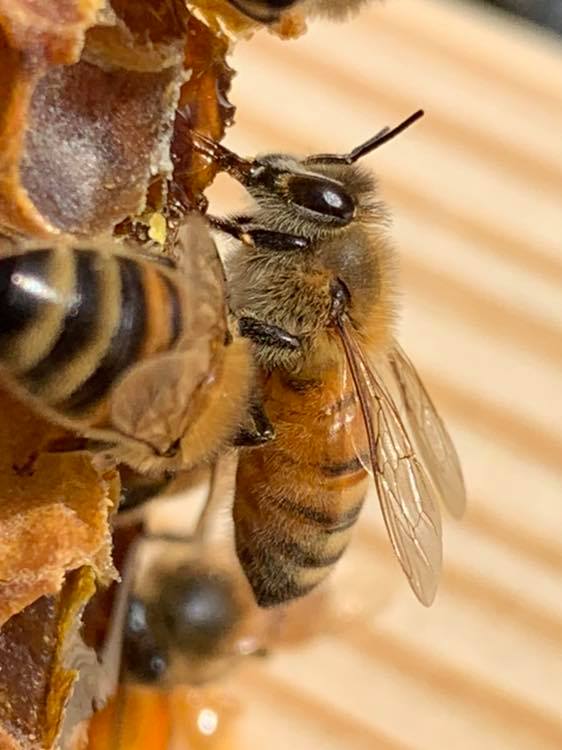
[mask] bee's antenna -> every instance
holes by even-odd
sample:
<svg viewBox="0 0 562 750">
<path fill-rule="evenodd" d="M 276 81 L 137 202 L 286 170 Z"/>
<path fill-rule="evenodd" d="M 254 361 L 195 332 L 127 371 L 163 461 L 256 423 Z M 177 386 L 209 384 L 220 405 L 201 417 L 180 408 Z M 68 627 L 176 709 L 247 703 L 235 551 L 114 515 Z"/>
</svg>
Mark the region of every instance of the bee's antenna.
<svg viewBox="0 0 562 750">
<path fill-rule="evenodd" d="M 210 158 L 218 164 L 222 170 L 230 174 L 235 178 L 244 184 L 246 182 L 253 165 L 253 162 L 239 156 L 222 145 L 206 136 L 195 131 L 191 133 L 194 149 L 201 154 Z"/>
<path fill-rule="evenodd" d="M 424 111 L 420 109 L 407 118 L 397 126 L 391 129 L 387 126 L 381 130 L 364 143 L 353 149 L 350 153 L 342 155 L 332 154 L 318 154 L 307 158 L 305 163 L 339 163 L 352 164 L 364 156 L 398 135 L 424 115 Z"/>
</svg>

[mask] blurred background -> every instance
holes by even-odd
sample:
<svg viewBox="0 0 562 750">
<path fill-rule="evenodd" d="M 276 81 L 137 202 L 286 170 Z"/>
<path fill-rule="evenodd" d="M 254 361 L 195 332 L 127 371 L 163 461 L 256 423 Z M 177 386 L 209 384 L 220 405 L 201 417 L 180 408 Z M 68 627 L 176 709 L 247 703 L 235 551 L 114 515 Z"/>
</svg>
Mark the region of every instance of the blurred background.
<svg viewBox="0 0 562 750">
<path fill-rule="evenodd" d="M 384 126 L 392 126 L 421 106 L 427 117 L 364 162 L 378 174 L 381 193 L 394 214 L 393 235 L 401 258 L 402 314 L 399 338 L 424 378 L 455 439 L 463 463 L 469 494 L 469 511 L 461 524 L 446 520 L 444 575 L 435 605 L 427 611 L 415 601 L 392 558 L 374 497 L 360 522 L 345 574 L 332 584 L 332 602 L 357 609 L 347 626 L 247 667 L 232 680 L 232 693 L 242 706 L 239 748 L 350 750 L 556 750 L 562 749 L 562 347 L 561 343 L 562 285 L 562 46 L 557 35 L 483 3 L 473 5 L 441 0 L 391 0 L 373 4 L 347 26 L 315 22 L 301 40 L 283 43 L 265 31 L 237 47 L 232 66 L 238 71 L 231 98 L 239 110 L 225 144 L 245 155 L 268 151 L 312 152 L 347 151 Z M 539 19 L 560 26 L 560 2 L 497 0 Z M 222 176 L 210 192 L 215 213 L 240 207 L 238 186 Z"/>
<path fill-rule="evenodd" d="M 559 34 L 562 33 L 562 2 L 559 0 L 482 0 L 483 3 L 488 3 L 506 11 L 521 16 L 547 28 L 554 30 Z"/>
</svg>

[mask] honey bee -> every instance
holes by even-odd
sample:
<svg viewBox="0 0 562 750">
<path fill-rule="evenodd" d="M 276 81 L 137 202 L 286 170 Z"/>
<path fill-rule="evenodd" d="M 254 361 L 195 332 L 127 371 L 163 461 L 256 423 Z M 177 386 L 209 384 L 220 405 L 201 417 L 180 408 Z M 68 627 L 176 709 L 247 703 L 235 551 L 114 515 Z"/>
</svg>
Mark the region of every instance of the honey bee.
<svg viewBox="0 0 562 750">
<path fill-rule="evenodd" d="M 98 669 L 96 702 L 99 710 L 89 724 L 89 748 L 169 747 L 171 738 L 182 734 L 190 738 L 185 747 L 199 746 L 195 738 L 199 735 L 202 746 L 215 734 L 226 700 L 212 687 L 218 677 L 233 669 L 238 661 L 250 656 L 260 656 L 268 635 L 268 618 L 256 607 L 248 584 L 221 545 L 210 541 L 223 490 L 215 469 L 207 499 L 194 530 L 189 536 L 174 536 L 143 531 L 129 544 L 121 566 L 122 578 L 114 596 L 109 625 L 100 653 L 101 678 Z M 99 601 L 94 600 L 85 614 L 86 633 L 99 607 Z M 153 736 L 152 745 L 139 730 L 139 722 Z M 117 526 L 123 532 L 128 532 L 129 526 Z M 181 715 L 175 708 L 183 701 Z M 160 726 L 149 730 L 154 721 Z M 153 715 L 142 718 L 145 711 Z M 142 715 L 132 719 L 138 710 Z"/>
<path fill-rule="evenodd" d="M 465 489 L 459 461 L 450 437 L 414 367 L 393 336 L 396 291 L 394 254 L 386 234 L 387 213 L 377 194 L 373 177 L 356 162 L 421 118 L 421 109 L 393 129 L 385 128 L 347 155 L 321 154 L 299 158 L 284 154 L 268 154 L 248 161 L 201 137 L 196 146 L 242 183 L 256 203 L 247 214 L 214 220 L 215 227 L 239 240 L 226 263 L 230 305 L 242 335 L 253 342 L 265 412 L 274 427 L 276 438 L 258 449 L 240 451 L 233 511 L 237 554 L 259 604 L 267 608 L 306 594 L 327 576 L 345 550 L 362 507 L 368 487 L 368 472 L 372 473 L 385 525 L 395 554 L 417 598 L 428 607 L 434 599 L 441 569 L 442 539 L 439 500 L 458 518 L 465 507 Z"/>
<path fill-rule="evenodd" d="M 156 685 L 161 689 L 168 689 L 178 684 L 200 685 L 213 680 L 231 667 L 238 657 L 260 650 L 252 632 L 251 597 L 237 577 L 216 557 L 217 549 L 207 554 L 195 537 L 172 537 L 147 534 L 135 547 L 134 555 L 128 557 L 112 618 L 111 634 L 108 638 L 102 661 L 112 669 L 120 665 L 119 681 L 148 685 Z"/>
<path fill-rule="evenodd" d="M 173 259 L 132 251 L 114 242 L 91 242 L 84 240 L 37 241 L 0 249 L 0 380 L 53 422 L 110 448 L 104 454 L 141 472 L 155 475 L 191 467 L 213 456 L 238 428 L 246 408 L 252 381 L 252 359 L 248 343 L 229 333 L 226 315 L 223 269 L 203 218 L 193 216 L 179 229 Z"/>
</svg>

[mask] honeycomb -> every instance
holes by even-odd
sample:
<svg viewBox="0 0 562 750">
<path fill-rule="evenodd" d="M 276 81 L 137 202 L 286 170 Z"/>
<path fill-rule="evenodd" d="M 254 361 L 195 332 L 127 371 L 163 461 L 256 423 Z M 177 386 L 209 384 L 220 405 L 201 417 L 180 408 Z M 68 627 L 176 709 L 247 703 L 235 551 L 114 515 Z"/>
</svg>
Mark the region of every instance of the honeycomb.
<svg viewBox="0 0 562 750">
<path fill-rule="evenodd" d="M 152 239 L 164 243 L 170 226 L 187 210 L 205 208 L 204 190 L 214 176 L 214 164 L 193 152 L 190 134 L 193 129 L 220 141 L 235 112 L 227 98 L 232 72 L 225 59 L 237 35 L 250 32 L 252 24 L 223 1 L 190 8 L 177 0 L 0 0 L 0 63 L 2 86 L 0 101 L 0 233 L 6 238 L 114 234 L 137 240 Z M 114 576 L 108 518 L 118 501 L 119 481 L 115 471 L 102 471 L 83 450 L 55 451 L 52 446 L 72 439 L 0 387 L 0 743 L 0 748 L 24 750 L 56 747 L 77 675 L 71 656 L 79 618 L 97 583 L 108 584 Z"/>
</svg>

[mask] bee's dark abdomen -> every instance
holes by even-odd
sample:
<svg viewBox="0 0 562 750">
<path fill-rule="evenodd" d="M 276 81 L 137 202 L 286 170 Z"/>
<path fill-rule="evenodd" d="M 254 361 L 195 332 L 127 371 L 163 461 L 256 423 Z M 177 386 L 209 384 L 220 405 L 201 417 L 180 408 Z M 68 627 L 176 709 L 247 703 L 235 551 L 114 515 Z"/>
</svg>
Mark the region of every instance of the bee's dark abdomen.
<svg viewBox="0 0 562 750">
<path fill-rule="evenodd" d="M 30 390 L 35 391 L 39 389 L 43 380 L 51 376 L 54 371 L 81 353 L 84 347 L 96 337 L 99 328 L 100 294 L 100 279 L 96 269 L 96 256 L 93 251 L 83 250 L 74 250 L 75 270 L 75 284 L 70 303 L 63 321 L 59 336 L 49 353 L 29 371 L 24 374 Z"/>
<path fill-rule="evenodd" d="M 142 280 L 142 266 L 132 259 L 120 256 L 116 258 L 119 268 L 121 290 L 120 295 L 119 319 L 107 349 L 96 369 L 58 408 L 68 414 L 76 415 L 93 407 L 104 398 L 114 385 L 118 377 L 137 360 L 143 344 L 146 318 L 146 303 Z"/>
<path fill-rule="evenodd" d="M 48 410 L 50 418 L 83 427 L 110 428 L 112 393 L 123 377 L 142 361 L 184 344 L 183 329 L 190 310 L 182 275 L 142 255 L 128 254 L 118 246 L 87 244 L 78 247 L 63 243 L 54 243 L 52 247 L 34 247 L 0 259 L 0 373 L 24 397 L 30 397 L 37 408 Z"/>
<path fill-rule="evenodd" d="M 323 511 L 300 504 L 292 500 L 289 496 L 285 495 L 280 497 L 268 497 L 266 501 L 269 507 L 276 509 L 285 516 L 285 520 L 290 523 L 291 519 L 297 519 L 302 523 L 307 524 L 316 530 L 320 529 L 325 534 L 329 535 L 351 528 L 356 522 L 363 506 L 363 499 L 359 502 L 336 516 Z"/>
<path fill-rule="evenodd" d="M 311 584 L 304 585 L 299 579 L 298 570 L 292 563 L 288 564 L 286 559 L 277 551 L 269 538 L 261 539 L 255 536 L 242 524 L 235 524 L 236 538 L 236 550 L 238 558 L 253 592 L 257 604 L 264 608 L 276 606 L 296 598 L 304 596 L 316 585 L 316 581 Z"/>
<path fill-rule="evenodd" d="M 5 257 L 0 259 L 0 352 L 4 347 L 3 342 L 13 335 L 18 333 L 32 323 L 39 311 L 43 302 L 39 291 L 45 282 L 46 271 L 49 261 L 50 249 L 30 251 L 24 254 Z"/>
<path fill-rule="evenodd" d="M 306 594 L 325 578 L 343 554 L 348 544 L 352 528 L 358 519 L 363 503 L 363 499 L 339 515 L 329 514 L 300 504 L 288 496 L 262 495 L 256 505 L 250 503 L 243 508 L 235 503 L 234 516 L 237 555 L 253 590 L 256 600 L 260 606 L 275 606 Z"/>
</svg>

